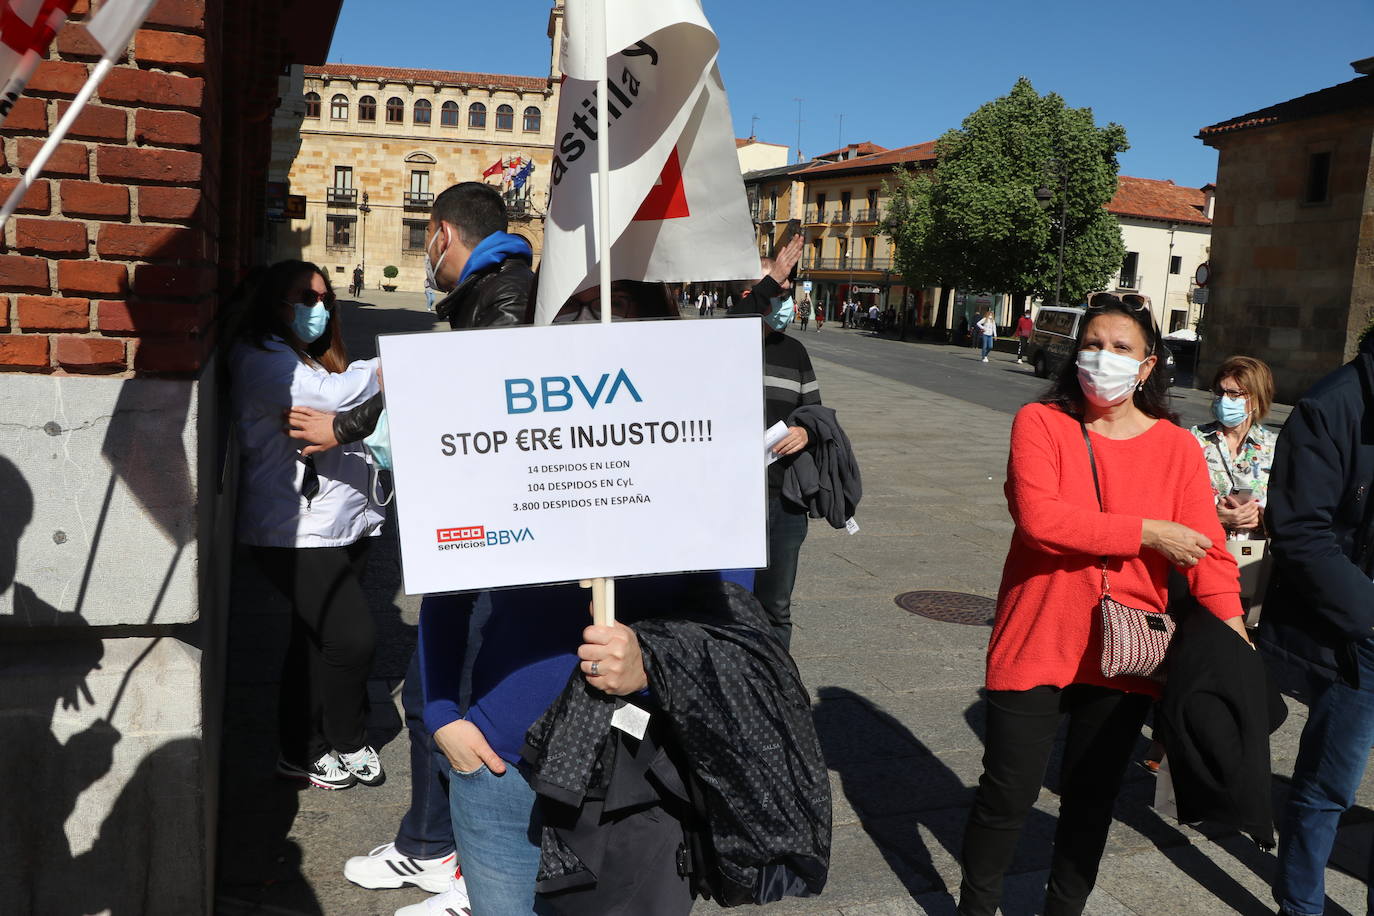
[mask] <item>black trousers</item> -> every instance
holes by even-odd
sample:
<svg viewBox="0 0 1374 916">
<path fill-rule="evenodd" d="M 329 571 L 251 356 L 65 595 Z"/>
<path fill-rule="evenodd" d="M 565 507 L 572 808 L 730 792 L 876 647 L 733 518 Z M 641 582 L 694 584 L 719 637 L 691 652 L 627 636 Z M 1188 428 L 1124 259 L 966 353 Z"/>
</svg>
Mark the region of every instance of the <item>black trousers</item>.
<svg viewBox="0 0 1374 916">
<path fill-rule="evenodd" d="M 366 744 L 365 732 L 368 709 L 367 686 L 375 645 L 375 628 L 360 581 L 372 539 L 364 538 L 346 547 L 292 548 L 255 547 L 252 552 L 265 575 L 291 602 L 293 611 L 291 636 L 281 681 L 279 708 L 279 735 L 282 754 L 288 761 L 310 765 L 331 750 L 343 753 L 355 752 Z"/>
<path fill-rule="evenodd" d="M 1000 905 L 1004 874 L 1012 862 L 1020 831 L 1039 794 L 1058 727 L 1065 714 L 1070 718 L 1060 778 L 1061 800 L 1044 916 L 1076 916 L 1082 912 L 1094 885 L 1124 770 L 1152 702 L 1148 696 L 1087 685 L 1075 685 L 1064 688 L 1043 686 L 1024 691 L 989 691 L 984 767 L 966 829 L 962 852 L 963 875 L 958 911 L 963 916 L 992 916 Z"/>
</svg>

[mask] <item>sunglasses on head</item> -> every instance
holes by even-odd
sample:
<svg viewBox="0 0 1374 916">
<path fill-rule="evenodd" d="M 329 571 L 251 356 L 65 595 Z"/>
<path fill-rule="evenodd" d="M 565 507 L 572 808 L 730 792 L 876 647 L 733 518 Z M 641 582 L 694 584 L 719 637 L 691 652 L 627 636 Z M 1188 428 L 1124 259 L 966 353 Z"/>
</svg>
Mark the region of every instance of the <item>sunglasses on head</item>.
<svg viewBox="0 0 1374 916">
<path fill-rule="evenodd" d="M 1096 309 L 1106 308 L 1117 302 L 1135 311 L 1142 311 L 1148 309 L 1148 302 L 1142 295 L 1129 294 L 1118 297 L 1109 293 L 1097 293 L 1088 299 L 1089 308 Z"/>
<path fill-rule="evenodd" d="M 300 293 L 300 300 L 302 304 L 311 305 L 318 303 L 324 304 L 329 309 L 333 309 L 336 299 L 334 293 L 330 292 L 321 293 L 311 289 L 306 289 Z"/>
</svg>

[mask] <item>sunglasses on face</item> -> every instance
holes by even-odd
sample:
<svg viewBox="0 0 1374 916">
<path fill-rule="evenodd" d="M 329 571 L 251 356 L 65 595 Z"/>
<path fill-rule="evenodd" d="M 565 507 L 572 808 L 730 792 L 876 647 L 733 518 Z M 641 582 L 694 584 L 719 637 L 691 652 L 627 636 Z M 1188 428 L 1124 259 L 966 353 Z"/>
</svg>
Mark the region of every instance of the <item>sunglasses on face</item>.
<svg viewBox="0 0 1374 916">
<path fill-rule="evenodd" d="M 1225 397 L 1233 399 L 1248 399 L 1248 393 L 1239 389 L 1217 388 L 1213 390 L 1214 395 L 1218 397 Z"/>
<path fill-rule="evenodd" d="M 334 306 L 336 299 L 335 295 L 331 292 L 320 293 L 312 289 L 307 289 L 299 293 L 299 302 L 303 304 L 310 305 L 318 303 L 324 304 L 328 309 L 332 310 Z"/>
</svg>

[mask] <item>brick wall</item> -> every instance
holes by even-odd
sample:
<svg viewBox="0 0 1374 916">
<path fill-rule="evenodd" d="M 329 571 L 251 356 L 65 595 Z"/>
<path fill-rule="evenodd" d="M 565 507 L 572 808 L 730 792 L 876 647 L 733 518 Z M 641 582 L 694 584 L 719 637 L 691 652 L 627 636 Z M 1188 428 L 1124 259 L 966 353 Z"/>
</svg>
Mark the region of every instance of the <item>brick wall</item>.
<svg viewBox="0 0 1374 916">
<path fill-rule="evenodd" d="M 160 0 L 5 229 L 0 255 L 0 371 L 88 375 L 194 375 L 206 361 L 217 291 L 231 285 L 247 265 L 258 223 L 269 142 L 267 115 L 274 106 L 278 61 L 261 59 L 279 46 L 278 16 L 263 0 Z M 100 57 L 82 22 L 90 10 L 87 0 L 81 0 L 0 133 L 0 195 L 9 193 Z"/>
</svg>

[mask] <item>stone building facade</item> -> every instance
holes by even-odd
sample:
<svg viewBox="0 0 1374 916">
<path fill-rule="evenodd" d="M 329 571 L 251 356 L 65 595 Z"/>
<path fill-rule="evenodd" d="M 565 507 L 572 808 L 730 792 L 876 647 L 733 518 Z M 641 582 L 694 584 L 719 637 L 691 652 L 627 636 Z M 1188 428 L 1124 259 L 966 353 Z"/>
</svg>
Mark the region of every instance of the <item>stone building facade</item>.
<svg viewBox="0 0 1374 916">
<path fill-rule="evenodd" d="M 923 290 L 908 290 L 902 277 L 896 272 L 890 240 L 878 230 L 888 201 L 883 183 L 892 184 L 896 167 L 927 171 L 935 166 L 935 145 L 933 141 L 889 150 L 869 144 L 855 144 L 830 154 L 836 161 L 819 161 L 792 176 L 804 186 L 802 221 L 807 240 L 800 277 L 813 282 L 812 301 L 831 318 L 837 317 L 840 304 L 850 296 L 865 309 L 871 305 L 901 309 L 908 304 L 917 309 L 930 298 Z"/>
<path fill-rule="evenodd" d="M 552 46 L 550 72 L 539 77 L 337 64 L 303 67 L 285 78 L 281 104 L 273 120 L 277 146 L 271 179 L 276 195 L 304 197 L 304 212 L 285 209 L 269 223 L 268 240 L 273 259 L 298 258 L 324 266 L 342 289 L 349 283 L 354 266 L 364 266 L 366 288 L 393 285 L 402 290 L 424 289 L 424 230 L 434 196 L 458 181 L 487 181 L 506 193 L 512 232 L 529 240 L 537 256 L 541 249 L 560 80 L 557 64 L 563 11 L 560 4 L 551 11 L 547 33 Z M 535 162 L 535 170 L 521 190 L 513 188 L 513 170 L 483 178 L 488 167 L 517 159 Z M 382 276 L 387 265 L 399 270 L 394 280 Z"/>
<path fill-rule="evenodd" d="M 4 231 L 0 265 L 0 596 L 0 769 L 10 780 L 0 812 L 0 912 L 19 915 L 77 912 L 184 916 L 212 911 L 225 636 L 227 562 L 232 553 L 234 481 L 215 379 L 213 322 L 222 296 L 262 256 L 263 196 L 278 75 L 286 64 L 323 61 L 339 8 L 339 0 L 160 0 Z M 73 14 L 0 132 L 0 193 L 8 193 L 85 81 L 101 53 L 82 25 L 90 3 L 77 0 Z"/>
<path fill-rule="evenodd" d="M 1292 400 L 1323 375 L 1354 355 L 1360 334 L 1374 317 L 1374 106 L 1374 58 L 1355 61 L 1357 79 L 1203 128 L 1198 137 L 1219 152 L 1217 183 L 1219 195 L 1214 214 L 1208 303 L 1200 359 L 1200 378 L 1208 378 L 1214 367 L 1232 353 L 1261 357 L 1273 366 L 1280 400 Z"/>
</svg>

